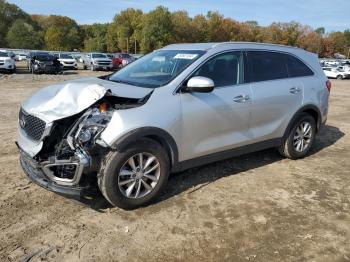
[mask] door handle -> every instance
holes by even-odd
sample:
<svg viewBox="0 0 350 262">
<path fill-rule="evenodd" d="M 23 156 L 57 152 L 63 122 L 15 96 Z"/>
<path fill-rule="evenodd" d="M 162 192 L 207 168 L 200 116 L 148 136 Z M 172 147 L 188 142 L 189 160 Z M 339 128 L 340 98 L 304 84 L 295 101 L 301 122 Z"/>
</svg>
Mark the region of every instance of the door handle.
<svg viewBox="0 0 350 262">
<path fill-rule="evenodd" d="M 234 96 L 233 101 L 239 103 L 243 103 L 249 101 L 250 99 L 249 95 L 240 95 L 235 97 Z"/>
<path fill-rule="evenodd" d="M 301 88 L 297 87 L 293 87 L 289 89 L 289 92 L 292 94 L 296 94 L 300 92 L 301 90 Z"/>
</svg>

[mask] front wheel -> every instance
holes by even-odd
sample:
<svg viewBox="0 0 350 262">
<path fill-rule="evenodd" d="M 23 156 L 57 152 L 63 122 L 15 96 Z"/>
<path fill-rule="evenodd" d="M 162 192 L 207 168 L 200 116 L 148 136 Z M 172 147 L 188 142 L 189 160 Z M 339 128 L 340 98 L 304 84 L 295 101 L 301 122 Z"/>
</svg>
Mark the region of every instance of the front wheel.
<svg viewBox="0 0 350 262">
<path fill-rule="evenodd" d="M 125 209 L 133 209 L 148 204 L 158 196 L 164 188 L 167 182 L 169 174 L 169 162 L 166 151 L 161 145 L 154 141 L 149 139 L 143 139 L 136 142 L 122 152 L 110 152 L 104 160 L 100 171 L 98 175 L 98 184 L 101 191 L 104 196 L 112 205 Z"/>
<path fill-rule="evenodd" d="M 336 78 L 336 79 L 341 80 L 343 80 L 343 76 L 342 75 L 338 75 Z"/>
<path fill-rule="evenodd" d="M 287 137 L 285 137 L 283 142 L 279 149 L 282 156 L 292 159 L 296 159 L 305 157 L 309 152 L 314 142 L 316 131 L 316 123 L 314 118 L 310 115 L 306 113 L 302 113 L 298 118 L 293 124 Z"/>
</svg>

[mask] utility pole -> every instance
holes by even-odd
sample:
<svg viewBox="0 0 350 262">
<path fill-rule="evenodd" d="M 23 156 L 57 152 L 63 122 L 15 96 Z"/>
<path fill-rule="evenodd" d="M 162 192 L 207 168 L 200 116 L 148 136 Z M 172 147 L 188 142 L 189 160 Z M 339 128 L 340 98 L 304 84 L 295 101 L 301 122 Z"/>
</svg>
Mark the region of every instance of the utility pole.
<svg viewBox="0 0 350 262">
<path fill-rule="evenodd" d="M 135 42 L 135 48 L 134 53 L 137 54 L 137 44 L 136 38 L 133 40 L 135 40 L 134 44 Z"/>
<path fill-rule="evenodd" d="M 127 53 L 129 53 L 129 38 L 127 36 L 126 40 L 127 44 Z"/>
<path fill-rule="evenodd" d="M 350 52 L 350 48 L 349 46 L 347 57 L 348 60 L 349 58 Z"/>
</svg>

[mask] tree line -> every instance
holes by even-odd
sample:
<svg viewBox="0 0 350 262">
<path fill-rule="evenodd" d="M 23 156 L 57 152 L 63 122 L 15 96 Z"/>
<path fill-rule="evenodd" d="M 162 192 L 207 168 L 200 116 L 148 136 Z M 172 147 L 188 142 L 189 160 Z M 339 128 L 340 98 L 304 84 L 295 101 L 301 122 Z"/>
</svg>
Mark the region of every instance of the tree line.
<svg viewBox="0 0 350 262">
<path fill-rule="evenodd" d="M 9 4 L 4 0 L 0 0 L 0 47 L 28 49 L 40 49 L 64 51 L 86 51 L 109 52 L 130 51 L 128 52 L 146 53 L 172 43 L 239 41 L 263 42 L 287 45 L 300 47 L 317 54 L 321 57 L 333 57 L 338 53 L 349 56 L 350 46 L 350 29 L 340 32 L 326 33 L 323 27 L 315 29 L 307 25 L 303 25 L 297 22 L 283 23 L 275 22 L 268 26 L 261 26 L 255 21 L 239 22 L 231 18 L 227 18 L 217 12 L 209 12 L 205 15 L 198 15 L 191 18 L 186 11 L 170 12 L 167 8 L 160 6 L 149 12 L 145 13 L 140 10 L 131 8 L 122 11 L 116 15 L 111 23 L 86 25 L 79 25 L 71 17 L 52 15 L 47 16 L 39 15 L 29 15 L 14 4 Z"/>
</svg>

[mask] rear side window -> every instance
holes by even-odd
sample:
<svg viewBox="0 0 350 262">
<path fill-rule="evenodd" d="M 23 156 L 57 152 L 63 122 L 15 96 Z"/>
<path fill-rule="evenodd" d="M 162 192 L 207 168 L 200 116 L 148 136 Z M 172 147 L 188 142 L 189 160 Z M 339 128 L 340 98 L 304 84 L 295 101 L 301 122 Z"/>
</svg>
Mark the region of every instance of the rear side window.
<svg viewBox="0 0 350 262">
<path fill-rule="evenodd" d="M 290 55 L 286 55 L 286 60 L 288 71 L 290 77 L 295 77 L 310 76 L 314 74 L 312 70 L 306 65 L 301 61 L 295 57 L 294 57 Z"/>
<path fill-rule="evenodd" d="M 248 51 L 247 53 L 248 57 L 249 69 L 250 72 L 249 77 L 250 82 L 255 82 L 272 80 L 288 78 L 288 73 L 285 61 L 285 55 L 280 53 L 264 51 Z"/>
</svg>

